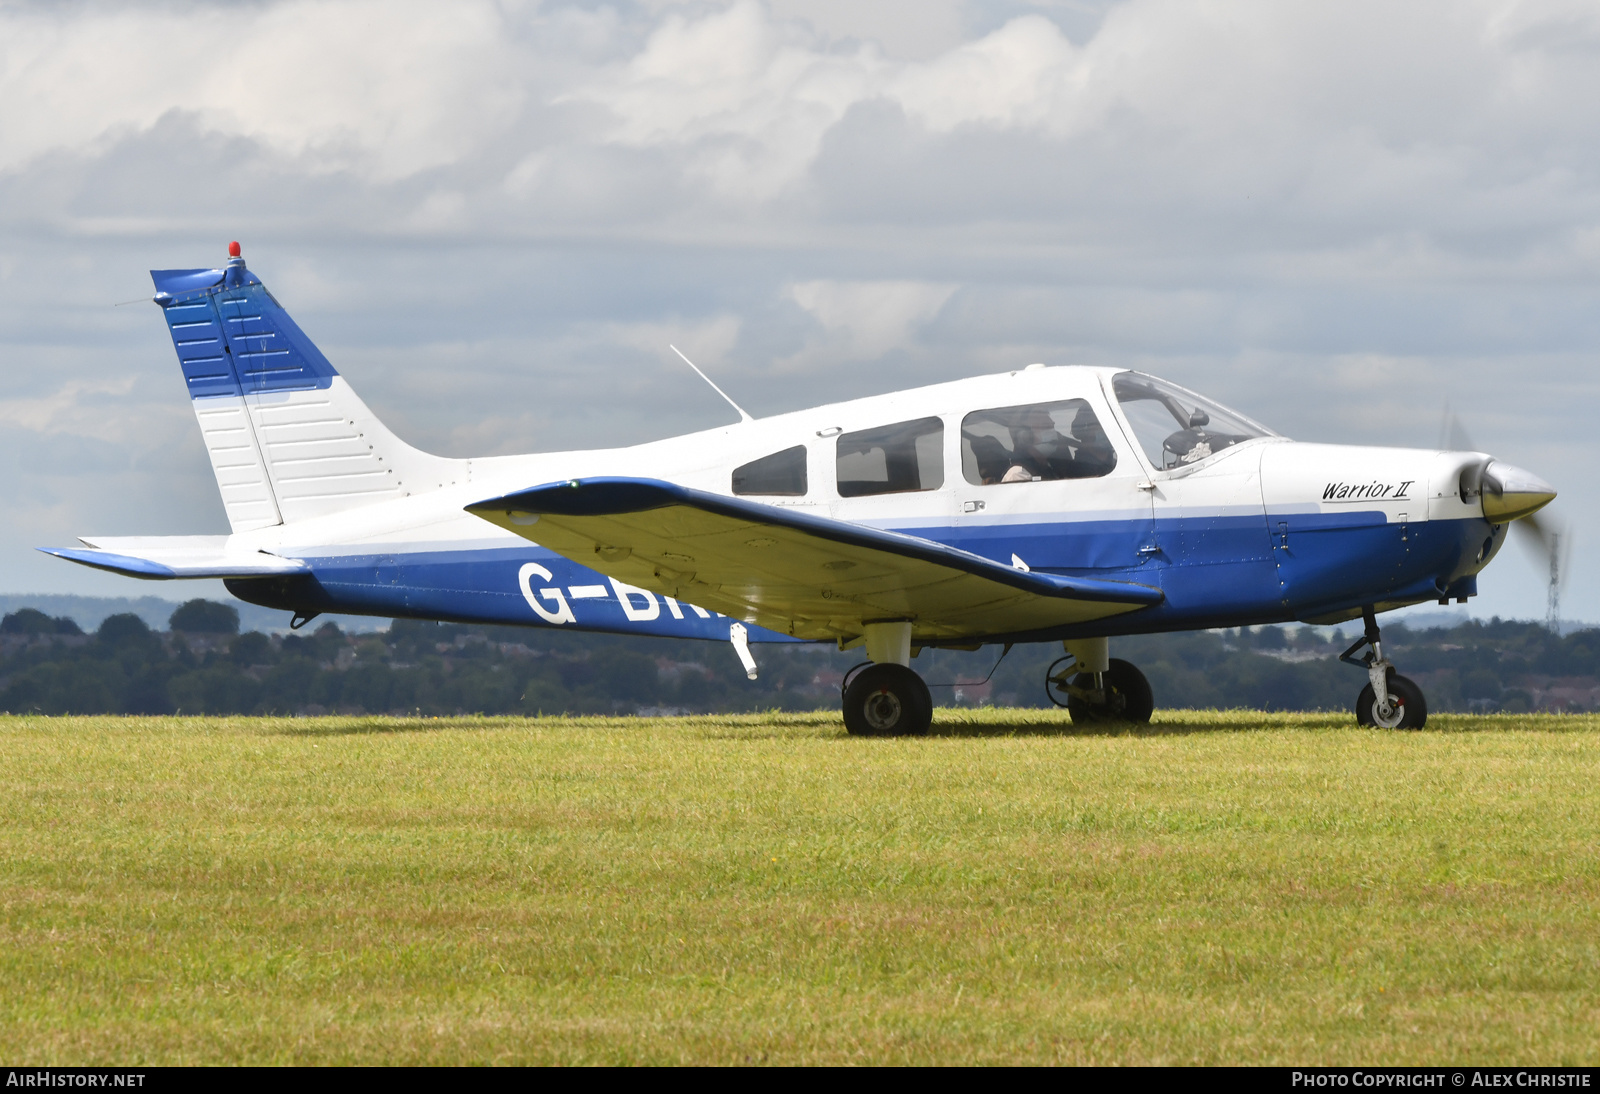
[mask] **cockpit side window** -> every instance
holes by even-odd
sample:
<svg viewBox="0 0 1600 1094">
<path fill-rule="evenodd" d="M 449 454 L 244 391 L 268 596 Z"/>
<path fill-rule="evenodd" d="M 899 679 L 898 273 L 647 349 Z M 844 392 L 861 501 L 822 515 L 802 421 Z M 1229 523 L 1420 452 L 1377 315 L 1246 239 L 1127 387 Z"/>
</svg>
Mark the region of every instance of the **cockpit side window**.
<svg viewBox="0 0 1600 1094">
<path fill-rule="evenodd" d="M 977 411 L 967 415 L 962 422 L 962 461 L 965 480 L 974 485 L 986 485 L 1100 477 L 1110 473 L 1117 464 L 1116 452 L 1088 402 L 1075 399 Z"/>
<path fill-rule="evenodd" d="M 806 449 L 803 445 L 792 447 L 747 463 L 735 469 L 732 474 L 732 492 L 736 495 L 779 496 L 804 496 L 807 492 L 807 474 Z"/>
<path fill-rule="evenodd" d="M 837 442 L 837 486 L 841 498 L 939 489 L 944 482 L 943 421 L 936 416 L 839 435 Z"/>
<path fill-rule="evenodd" d="M 1157 469 L 1171 469 L 1192 465 L 1228 447 L 1257 437 L 1273 436 L 1272 432 L 1240 414 L 1169 383 L 1141 373 L 1127 372 L 1116 375 L 1112 388 L 1142 450 Z"/>
</svg>

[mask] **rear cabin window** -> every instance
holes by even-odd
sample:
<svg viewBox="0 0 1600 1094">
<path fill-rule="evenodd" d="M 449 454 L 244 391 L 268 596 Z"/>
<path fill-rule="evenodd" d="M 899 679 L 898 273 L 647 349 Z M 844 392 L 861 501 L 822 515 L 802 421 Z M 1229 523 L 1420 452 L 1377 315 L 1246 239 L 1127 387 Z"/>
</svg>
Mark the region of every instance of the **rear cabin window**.
<svg viewBox="0 0 1600 1094">
<path fill-rule="evenodd" d="M 837 487 L 842 498 L 940 489 L 944 482 L 943 421 L 936 416 L 839 435 L 837 442 Z"/>
<path fill-rule="evenodd" d="M 985 410 L 969 413 L 962 422 L 962 458 L 964 478 L 973 485 L 985 485 L 1102 477 L 1116 467 L 1116 453 L 1088 402 L 1075 399 Z"/>
<path fill-rule="evenodd" d="M 735 469 L 732 474 L 732 492 L 736 495 L 781 496 L 804 496 L 807 492 L 806 447 L 796 446 L 750 462 Z"/>
</svg>

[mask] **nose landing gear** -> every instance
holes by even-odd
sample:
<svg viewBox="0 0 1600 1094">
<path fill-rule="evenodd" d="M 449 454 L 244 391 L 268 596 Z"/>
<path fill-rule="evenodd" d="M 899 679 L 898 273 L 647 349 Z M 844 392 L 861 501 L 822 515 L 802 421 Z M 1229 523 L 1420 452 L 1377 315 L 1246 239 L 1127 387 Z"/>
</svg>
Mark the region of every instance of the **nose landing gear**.
<svg viewBox="0 0 1600 1094">
<path fill-rule="evenodd" d="M 1366 670 L 1370 681 L 1362 689 L 1356 702 L 1355 711 L 1358 724 L 1393 729 L 1422 729 L 1426 723 L 1427 711 L 1425 698 L 1420 688 L 1408 678 L 1397 674 L 1393 664 L 1383 655 L 1380 632 L 1372 606 L 1363 608 L 1365 634 L 1340 656 L 1340 660 Z M 1370 648 L 1364 657 L 1358 658 L 1354 655 L 1365 646 Z"/>
</svg>

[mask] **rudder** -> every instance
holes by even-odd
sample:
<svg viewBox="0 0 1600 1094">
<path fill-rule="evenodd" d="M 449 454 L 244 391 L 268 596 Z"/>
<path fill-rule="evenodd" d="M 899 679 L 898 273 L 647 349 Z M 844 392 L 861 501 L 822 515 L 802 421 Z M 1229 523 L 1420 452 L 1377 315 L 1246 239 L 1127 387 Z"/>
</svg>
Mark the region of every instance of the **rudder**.
<svg viewBox="0 0 1600 1094">
<path fill-rule="evenodd" d="M 470 473 L 470 461 L 448 459 L 421 452 L 397 438 L 373 414 L 254 274 L 248 271 L 235 243 L 227 267 L 219 269 L 151 271 L 165 316 L 233 530 L 237 532 L 326 515 L 463 481 Z"/>
</svg>

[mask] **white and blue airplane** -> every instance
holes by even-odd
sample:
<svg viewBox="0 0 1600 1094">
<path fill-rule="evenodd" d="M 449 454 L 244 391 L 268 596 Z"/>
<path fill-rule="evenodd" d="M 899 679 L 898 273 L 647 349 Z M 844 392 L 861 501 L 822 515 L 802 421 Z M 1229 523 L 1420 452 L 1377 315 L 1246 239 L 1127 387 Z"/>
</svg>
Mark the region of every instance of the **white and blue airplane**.
<svg viewBox="0 0 1600 1094">
<path fill-rule="evenodd" d="M 225 267 L 151 272 L 231 525 L 229 536 L 83 537 L 83 546 L 49 554 L 142 579 L 222 578 L 240 600 L 293 612 L 293 626 L 329 612 L 730 641 L 753 679 L 750 643 L 803 641 L 863 648 L 868 663 L 843 688 L 843 720 L 852 734 L 924 733 L 933 714 L 928 689 L 910 665 L 922 647 L 973 649 L 987 643 L 1062 642 L 1068 655 L 1051 668 L 1046 690 L 1077 719 L 1148 721 L 1154 697 L 1138 668 L 1109 656 L 1109 639 L 1122 635 L 1301 621 L 1323 625 L 1362 617 L 1365 634 L 1343 657 L 1367 670 L 1355 713 L 1362 724 L 1411 729 L 1426 722 L 1425 696 L 1384 657 L 1376 613 L 1426 601 L 1466 601 L 1514 521 L 1540 510 L 1556 493 L 1537 477 L 1483 453 L 1299 443 L 1181 387 L 1132 370 L 1038 365 L 759 419 L 633 447 L 467 459 L 440 458 L 410 447 L 382 424 L 246 265 L 235 242 Z"/>
</svg>

